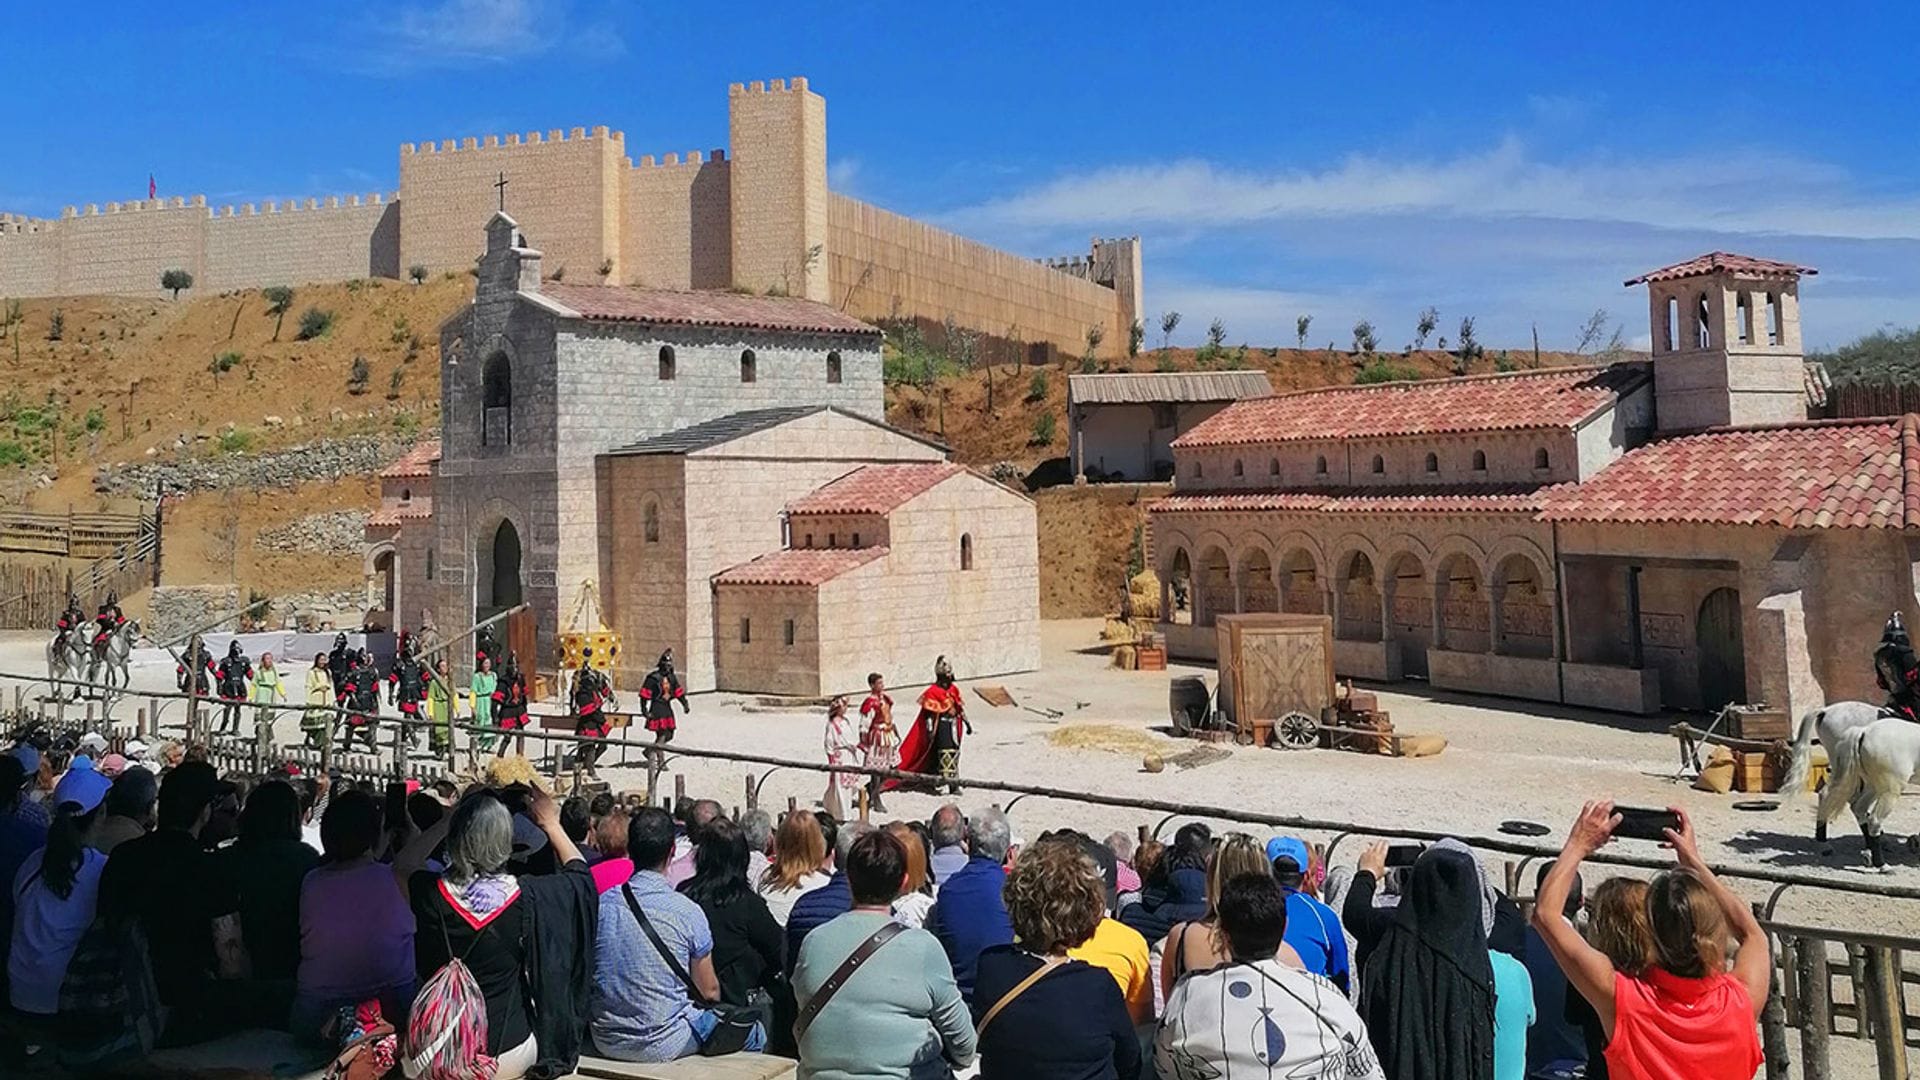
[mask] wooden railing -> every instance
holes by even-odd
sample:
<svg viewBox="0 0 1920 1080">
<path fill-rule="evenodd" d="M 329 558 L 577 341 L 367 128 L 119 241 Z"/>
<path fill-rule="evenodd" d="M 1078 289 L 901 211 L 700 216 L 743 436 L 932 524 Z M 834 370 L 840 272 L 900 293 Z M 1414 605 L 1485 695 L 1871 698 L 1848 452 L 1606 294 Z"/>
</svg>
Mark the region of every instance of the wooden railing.
<svg viewBox="0 0 1920 1080">
<path fill-rule="evenodd" d="M 111 591 L 127 596 L 149 583 L 160 539 L 151 519 L 137 519 L 134 529 L 118 543 L 92 555 L 92 561 L 79 569 L 57 565 L 32 565 L 0 562 L 0 629 L 51 629 L 64 609 L 69 590 L 91 602 Z M 90 532 L 69 532 L 62 544 L 66 550 L 95 552 L 107 531 L 89 526 Z M 6 549 L 20 551 L 34 549 L 15 547 Z M 8 527 L 0 518 L 0 530 Z M 41 554 L 60 554 L 50 549 Z M 16 537 L 30 534 L 15 532 Z"/>
<path fill-rule="evenodd" d="M 0 552 L 15 552 L 92 559 L 107 556 L 152 528 L 151 514 L 94 513 L 42 514 L 22 512 L 0 513 Z"/>
</svg>

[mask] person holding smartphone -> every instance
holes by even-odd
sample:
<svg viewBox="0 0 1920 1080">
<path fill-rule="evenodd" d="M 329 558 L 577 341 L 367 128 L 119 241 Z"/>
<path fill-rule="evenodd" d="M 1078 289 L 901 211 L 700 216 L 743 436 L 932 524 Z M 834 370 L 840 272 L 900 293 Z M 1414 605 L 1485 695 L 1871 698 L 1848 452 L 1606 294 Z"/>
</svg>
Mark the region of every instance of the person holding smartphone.
<svg viewBox="0 0 1920 1080">
<path fill-rule="evenodd" d="M 1533 922 L 1576 991 L 1595 1009 L 1606 1037 L 1605 1057 L 1610 1075 L 1618 1080 L 1642 1080 L 1678 1076 L 1710 1080 L 1750 1080 L 1763 1061 L 1756 1023 L 1768 996 L 1771 955 L 1764 933 L 1748 906 L 1716 879 L 1699 854 L 1691 821 L 1677 807 L 1669 810 L 1679 827 L 1664 829 L 1666 845 L 1674 852 L 1677 868 L 1657 875 L 1648 886 L 1646 905 L 1654 943 L 1654 963 L 1641 973 L 1620 972 L 1608 956 L 1585 941 L 1561 912 L 1581 862 L 1613 839 L 1624 819 L 1610 800 L 1587 802 L 1573 825 L 1561 855 L 1540 885 Z"/>
</svg>

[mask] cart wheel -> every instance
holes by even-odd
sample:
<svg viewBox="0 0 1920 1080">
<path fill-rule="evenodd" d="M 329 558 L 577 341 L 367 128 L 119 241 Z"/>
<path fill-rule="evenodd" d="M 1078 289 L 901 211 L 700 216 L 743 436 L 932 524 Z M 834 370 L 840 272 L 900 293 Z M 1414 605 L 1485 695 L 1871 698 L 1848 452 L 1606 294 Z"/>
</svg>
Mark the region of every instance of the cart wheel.
<svg viewBox="0 0 1920 1080">
<path fill-rule="evenodd" d="M 1311 748 L 1317 744 L 1321 727 L 1318 721 L 1304 712 L 1293 711 L 1285 714 L 1276 722 L 1274 730 L 1276 739 L 1284 749 Z"/>
</svg>

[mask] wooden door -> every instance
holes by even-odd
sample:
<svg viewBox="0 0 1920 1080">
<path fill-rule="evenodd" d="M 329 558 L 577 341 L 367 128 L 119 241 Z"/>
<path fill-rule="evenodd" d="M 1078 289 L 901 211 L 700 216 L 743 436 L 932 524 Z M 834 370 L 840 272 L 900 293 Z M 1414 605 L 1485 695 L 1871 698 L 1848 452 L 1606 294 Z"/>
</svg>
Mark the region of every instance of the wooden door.
<svg viewBox="0 0 1920 1080">
<path fill-rule="evenodd" d="M 522 671 L 530 677 L 543 669 L 542 658 L 537 653 L 537 612 L 530 607 L 508 617 L 505 621 L 505 643 L 518 660 Z"/>
<path fill-rule="evenodd" d="M 1744 702 L 1746 698 L 1746 679 L 1742 633 L 1742 614 L 1738 590 L 1723 587 L 1713 590 L 1702 600 L 1695 629 L 1701 707 L 1713 712 L 1730 702 Z"/>
</svg>

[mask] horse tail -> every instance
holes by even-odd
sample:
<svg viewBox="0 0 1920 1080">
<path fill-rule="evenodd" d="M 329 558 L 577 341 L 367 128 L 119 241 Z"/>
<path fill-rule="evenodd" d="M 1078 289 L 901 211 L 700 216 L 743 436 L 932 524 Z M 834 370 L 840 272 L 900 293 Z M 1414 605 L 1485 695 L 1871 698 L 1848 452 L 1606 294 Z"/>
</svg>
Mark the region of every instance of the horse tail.
<svg viewBox="0 0 1920 1080">
<path fill-rule="evenodd" d="M 1812 744 L 1816 729 L 1825 712 L 1825 707 L 1810 710 L 1803 714 L 1792 747 L 1789 765 L 1782 779 L 1781 790 L 1790 799 L 1796 799 L 1805 794 L 1806 781 L 1810 771 Z"/>
<path fill-rule="evenodd" d="M 1866 735 L 1873 725 L 1866 724 L 1845 733 L 1838 738 L 1839 745 L 1830 749 L 1833 759 L 1833 767 L 1828 777 L 1828 796 L 1833 806 L 1849 803 L 1867 782 L 1867 773 L 1871 766 L 1860 751 Z"/>
</svg>

